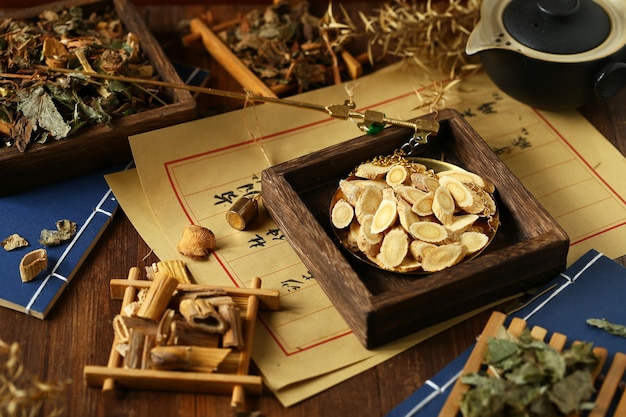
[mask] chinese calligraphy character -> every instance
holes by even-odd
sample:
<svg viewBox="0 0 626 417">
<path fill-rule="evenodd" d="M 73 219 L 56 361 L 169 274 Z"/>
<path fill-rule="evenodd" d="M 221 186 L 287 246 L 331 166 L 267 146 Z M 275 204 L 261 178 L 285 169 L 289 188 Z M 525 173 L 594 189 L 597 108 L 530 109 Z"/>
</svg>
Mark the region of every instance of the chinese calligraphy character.
<svg viewBox="0 0 626 417">
<path fill-rule="evenodd" d="M 266 243 L 266 239 L 258 234 L 255 234 L 255 237 L 249 240 L 248 243 L 251 243 L 250 248 L 259 247 L 264 247 Z"/>
<path fill-rule="evenodd" d="M 267 233 L 266 232 L 266 236 L 273 236 L 272 240 L 283 240 L 286 238 L 285 237 L 280 231 L 280 229 L 275 228 L 277 229 L 269 229 Z"/>
<path fill-rule="evenodd" d="M 234 199 L 238 197 L 239 196 L 233 192 L 235 191 L 228 191 L 219 195 L 217 193 L 214 197 L 217 201 L 214 205 L 222 204 L 227 203 L 231 203 L 235 200 Z"/>
</svg>

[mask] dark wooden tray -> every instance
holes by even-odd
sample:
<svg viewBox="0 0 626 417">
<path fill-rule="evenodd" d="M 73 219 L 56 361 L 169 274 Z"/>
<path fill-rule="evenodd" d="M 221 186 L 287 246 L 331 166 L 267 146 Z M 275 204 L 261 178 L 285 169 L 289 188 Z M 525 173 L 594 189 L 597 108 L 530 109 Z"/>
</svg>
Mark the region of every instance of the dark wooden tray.
<svg viewBox="0 0 626 417">
<path fill-rule="evenodd" d="M 346 251 L 334 235 L 329 218 L 330 202 L 340 179 L 345 177 L 357 165 L 378 155 L 391 154 L 410 138 L 411 132 L 405 128 L 391 127 L 376 135 L 356 138 L 266 169 L 262 174 L 262 193 L 265 206 L 303 262 L 312 273 L 357 337 L 366 348 L 374 348 L 432 325 L 542 284 L 565 268 L 569 239 L 566 233 L 495 154 L 458 112 L 447 108 L 437 114 L 441 127 L 439 133 L 419 149 L 419 156 L 442 159 L 492 180 L 496 187 L 496 195 L 501 224 L 492 242 L 483 253 L 474 259 L 429 275 L 407 275 L 382 270 L 368 265 Z"/>
<path fill-rule="evenodd" d="M 55 142 L 44 144 L 31 144 L 23 154 L 14 147 L 0 149 L 0 196 L 39 186 L 95 170 L 131 161 L 132 157 L 128 137 L 135 134 L 191 120 L 196 117 L 196 103 L 189 91 L 178 89 L 167 89 L 166 94 L 170 104 L 157 108 L 114 120 L 111 127 L 97 126 L 86 128 L 75 135 Z M 140 38 L 143 52 L 148 58 L 162 81 L 182 84 L 181 79 L 135 8 L 129 0 L 67 0 L 19 10 L 9 13 L 5 17 L 24 19 L 35 17 L 43 10 L 81 6 L 86 10 L 101 10 L 108 5 L 113 5 L 126 30 L 136 33 Z"/>
</svg>

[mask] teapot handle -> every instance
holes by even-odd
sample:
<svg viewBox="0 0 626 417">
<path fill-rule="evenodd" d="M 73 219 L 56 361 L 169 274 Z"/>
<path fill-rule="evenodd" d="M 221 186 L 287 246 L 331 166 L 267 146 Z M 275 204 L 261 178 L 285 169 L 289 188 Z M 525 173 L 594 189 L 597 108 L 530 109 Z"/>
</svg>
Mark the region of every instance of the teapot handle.
<svg viewBox="0 0 626 417">
<path fill-rule="evenodd" d="M 606 65 L 598 74 L 595 81 L 594 88 L 596 95 L 601 98 L 608 98 L 617 94 L 620 90 L 626 86 L 626 63 L 622 62 L 613 62 Z"/>
</svg>

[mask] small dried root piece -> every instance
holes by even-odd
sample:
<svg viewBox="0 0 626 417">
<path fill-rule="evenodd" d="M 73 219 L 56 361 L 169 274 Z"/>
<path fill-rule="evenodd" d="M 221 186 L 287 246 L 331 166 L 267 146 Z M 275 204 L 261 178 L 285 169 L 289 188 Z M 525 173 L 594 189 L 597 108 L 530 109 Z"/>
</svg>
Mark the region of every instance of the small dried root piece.
<svg viewBox="0 0 626 417">
<path fill-rule="evenodd" d="M 494 184 L 478 175 L 472 172 L 458 169 L 449 170 L 441 171 L 436 174 L 440 179 L 446 176 L 454 178 L 463 183 L 470 184 L 474 184 L 479 187 L 483 189 L 489 193 L 493 193 L 495 190 Z"/>
<path fill-rule="evenodd" d="M 470 207 L 474 203 L 474 199 L 470 189 L 457 179 L 451 176 L 445 176 L 440 178 L 439 182 L 449 190 L 456 204 L 461 208 L 465 208 Z"/>
<path fill-rule="evenodd" d="M 448 233 L 445 227 L 439 223 L 427 221 L 419 221 L 421 222 L 416 222 L 411 225 L 409 231 L 410 233 L 415 239 L 430 243 L 440 243 L 445 241 L 448 237 Z"/>
<path fill-rule="evenodd" d="M 451 222 L 445 226 L 448 231 L 457 235 L 462 233 L 470 229 L 478 219 L 480 217 L 476 214 L 462 214 L 464 215 L 455 216 Z"/>
<path fill-rule="evenodd" d="M 28 241 L 18 234 L 12 234 L 4 239 L 0 244 L 6 251 L 10 251 L 18 248 L 27 246 L 29 245 Z"/>
<path fill-rule="evenodd" d="M 383 198 L 381 189 L 375 186 L 366 186 L 360 196 L 355 206 L 355 214 L 358 221 L 362 223 L 365 216 L 370 215 L 374 215 L 380 204 Z"/>
<path fill-rule="evenodd" d="M 393 187 L 400 184 L 404 183 L 408 176 L 409 176 L 409 172 L 405 166 L 401 164 L 397 164 L 390 167 L 390 168 L 385 177 L 386 182 L 389 186 Z"/>
<path fill-rule="evenodd" d="M 388 229 L 393 225 L 397 218 L 397 203 L 395 198 L 393 195 L 393 190 L 389 189 L 385 189 L 383 192 L 383 198 L 374 215 L 371 227 L 371 233 L 381 233 Z M 386 191 L 390 191 L 390 193 L 386 193 Z"/>
<path fill-rule="evenodd" d="M 343 199 L 339 199 L 333 207 L 331 214 L 331 219 L 334 226 L 338 229 L 344 229 L 350 225 L 354 217 L 354 209 L 352 205 L 347 201 Z"/>
<path fill-rule="evenodd" d="M 228 324 L 222 316 L 217 312 L 212 304 L 206 298 L 197 298 L 195 299 L 183 299 L 179 305 L 179 311 L 191 326 L 205 331 L 211 333 L 218 333 L 222 334 L 228 329 Z"/>
<path fill-rule="evenodd" d="M 431 191 L 425 194 L 414 203 L 411 210 L 420 216 L 428 216 L 434 214 L 432 209 L 434 197 L 434 192 Z"/>
<path fill-rule="evenodd" d="M 421 262 L 428 252 L 430 250 L 438 246 L 434 244 L 418 240 L 412 240 L 409 245 L 409 252 L 414 259 Z"/>
<path fill-rule="evenodd" d="M 48 263 L 47 251 L 44 249 L 37 249 L 26 254 L 21 260 L 19 266 L 20 275 L 22 282 L 28 282 L 33 280 L 38 274 L 47 269 Z"/>
<path fill-rule="evenodd" d="M 369 179 L 381 179 L 385 177 L 390 168 L 389 166 L 384 166 L 376 164 L 370 162 L 366 162 L 359 165 L 354 173 L 357 177 Z"/>
<path fill-rule="evenodd" d="M 464 248 L 460 243 L 454 242 L 456 243 L 447 244 L 438 246 L 428 251 L 422 261 L 422 267 L 424 271 L 433 272 L 440 271 L 456 264 L 462 260 L 465 255 Z"/>
<path fill-rule="evenodd" d="M 401 225 L 405 231 L 409 232 L 411 224 L 420 221 L 419 216 L 412 211 L 410 204 L 403 199 L 399 198 L 397 203 L 397 207 L 398 219 Z"/>
<path fill-rule="evenodd" d="M 177 246 L 177 251 L 183 255 L 195 259 L 201 260 L 207 257 L 216 247 L 216 237 L 210 229 L 200 226 L 191 224 L 186 226 L 183 231 L 181 238 Z"/>
<path fill-rule="evenodd" d="M 351 181 L 343 179 L 339 181 L 339 186 L 345 198 L 351 205 L 355 206 L 364 188 L 358 185 L 356 181 Z"/>
<path fill-rule="evenodd" d="M 58 220 L 55 224 L 57 229 L 56 231 L 45 229 L 41 230 L 39 241 L 42 245 L 47 246 L 55 246 L 59 245 L 64 242 L 71 240 L 76 233 L 77 229 L 77 225 L 75 222 L 68 220 L 64 219 L 62 220 Z"/>
<path fill-rule="evenodd" d="M 469 231 L 461 234 L 459 238 L 459 242 L 464 246 L 466 253 L 471 254 L 479 251 L 485 247 L 489 240 L 489 238 L 486 234 L 478 232 Z"/>
<path fill-rule="evenodd" d="M 441 186 L 437 188 L 434 194 L 432 209 L 434 214 L 440 222 L 446 225 L 452 222 L 453 216 L 456 208 L 454 199 L 446 186 Z"/>
<path fill-rule="evenodd" d="M 181 283 L 188 284 L 193 283 L 193 279 L 183 260 L 168 260 L 164 261 L 161 261 L 145 267 L 146 275 L 147 279 L 153 281 L 157 273 L 164 273 L 174 278 Z"/>
<path fill-rule="evenodd" d="M 371 226 L 373 219 L 374 215 L 369 215 L 364 217 L 364 218 L 359 229 L 359 234 L 357 240 L 357 246 L 359 250 L 367 255 L 374 255 L 378 253 L 383 237 L 383 233 L 371 233 Z"/>
<path fill-rule="evenodd" d="M 397 227 L 390 230 L 383 239 L 378 256 L 376 258 L 385 268 L 392 269 L 401 264 L 408 253 L 409 240 L 407 235 L 403 228 Z"/>
<path fill-rule="evenodd" d="M 399 196 L 410 204 L 413 205 L 427 193 L 418 189 L 414 187 L 402 184 L 394 186 L 394 190 L 398 196 Z"/>
<path fill-rule="evenodd" d="M 428 173 L 423 173 L 414 173 L 410 175 L 410 180 L 413 186 L 418 189 L 426 192 L 433 191 L 433 192 L 440 186 L 438 179 L 427 174 Z"/>
</svg>

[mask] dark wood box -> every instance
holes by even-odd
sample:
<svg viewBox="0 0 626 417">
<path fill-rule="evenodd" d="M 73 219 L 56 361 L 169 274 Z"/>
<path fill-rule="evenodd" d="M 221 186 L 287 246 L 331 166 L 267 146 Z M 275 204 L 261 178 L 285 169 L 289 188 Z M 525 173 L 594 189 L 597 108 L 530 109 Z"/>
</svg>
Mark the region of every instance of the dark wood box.
<svg viewBox="0 0 626 417">
<path fill-rule="evenodd" d="M 167 89 L 166 94 L 170 103 L 158 108 L 123 117 L 113 121 L 112 127 L 98 126 L 85 128 L 73 136 L 47 144 L 31 144 L 25 152 L 20 152 L 14 147 L 0 149 L 0 196 L 43 185 L 98 169 L 132 161 L 132 157 L 128 137 L 135 134 L 191 120 L 196 117 L 196 102 L 188 91 L 180 89 Z M 66 0 L 29 8 L 16 10 L 4 16 L 17 19 L 26 19 L 36 17 L 42 10 L 66 8 L 72 6 L 81 6 L 86 10 L 101 10 L 108 5 L 114 5 L 117 13 L 124 26 L 124 30 L 132 32 L 139 36 L 143 52 L 151 63 L 159 77 L 163 81 L 182 84 L 181 79 L 131 2 L 127 0 L 96 1 L 92 0 Z"/>
<path fill-rule="evenodd" d="M 340 179 L 345 177 L 357 165 L 378 155 L 393 154 L 412 134 L 407 128 L 391 127 L 376 135 L 356 138 L 266 169 L 262 174 L 262 193 L 265 206 L 303 262 L 312 273 L 357 337 L 366 348 L 374 348 L 432 325 L 542 284 L 566 268 L 569 239 L 566 233 L 495 154 L 458 112 L 446 108 L 437 115 L 441 125 L 438 135 L 430 138 L 428 144 L 419 146 L 419 156 L 442 159 L 490 179 L 494 182 L 501 224 L 492 242 L 480 256 L 445 270 L 427 275 L 407 275 L 382 270 L 368 265 L 346 251 L 335 236 L 329 218 L 330 202 Z"/>
</svg>

